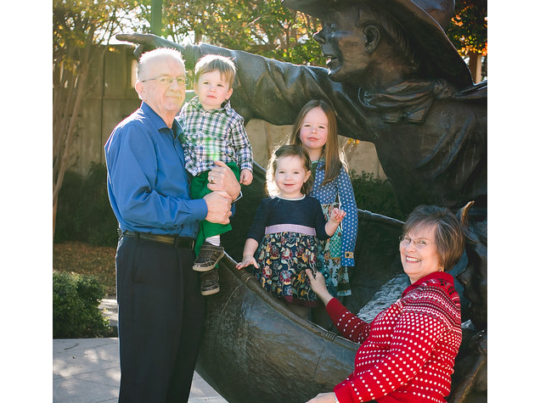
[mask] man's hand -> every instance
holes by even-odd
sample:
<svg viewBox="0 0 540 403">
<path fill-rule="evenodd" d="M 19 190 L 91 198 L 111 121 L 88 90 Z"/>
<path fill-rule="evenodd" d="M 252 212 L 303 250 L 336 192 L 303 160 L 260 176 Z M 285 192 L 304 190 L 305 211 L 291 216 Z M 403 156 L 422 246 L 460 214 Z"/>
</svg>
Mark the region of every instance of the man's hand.
<svg viewBox="0 0 540 403">
<path fill-rule="evenodd" d="M 240 193 L 240 185 L 231 169 L 222 161 L 215 161 L 216 166 L 214 166 L 208 174 L 209 182 L 207 186 L 209 190 L 216 191 L 223 191 L 228 193 L 232 200 L 236 200 Z"/>
<path fill-rule="evenodd" d="M 231 216 L 231 206 L 232 198 L 226 192 L 222 191 L 209 193 L 203 198 L 206 202 L 208 210 L 206 220 L 213 223 L 224 224 L 228 224 L 230 221 L 229 217 Z"/>
<path fill-rule="evenodd" d="M 184 47 L 160 37 L 152 34 L 147 34 L 133 33 L 131 34 L 117 34 L 115 39 L 122 41 L 130 42 L 138 45 L 133 53 L 139 58 L 143 53 L 158 48 L 170 48 L 178 50 L 184 55 Z"/>
</svg>

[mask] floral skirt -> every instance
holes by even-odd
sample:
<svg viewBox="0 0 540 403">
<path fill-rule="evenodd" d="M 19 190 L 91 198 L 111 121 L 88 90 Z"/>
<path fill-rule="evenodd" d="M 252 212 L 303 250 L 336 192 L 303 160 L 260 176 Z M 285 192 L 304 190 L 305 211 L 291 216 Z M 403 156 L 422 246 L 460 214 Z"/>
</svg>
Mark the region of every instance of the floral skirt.
<svg viewBox="0 0 540 403">
<path fill-rule="evenodd" d="M 318 305 L 316 294 L 312 290 L 305 269 L 310 269 L 314 272 L 318 270 L 316 265 L 318 242 L 315 236 L 301 234 L 294 232 L 282 232 L 265 235 L 255 257 L 260 268 L 253 268 L 253 274 L 263 287 L 273 295 L 287 302 L 309 307 L 314 307 Z"/>
<path fill-rule="evenodd" d="M 317 259 L 317 265 L 319 270 L 325 276 L 327 289 L 334 297 L 351 295 L 351 289 L 347 267 L 341 266 L 341 260 L 342 230 L 341 223 L 333 236 L 327 240 L 323 241 L 319 241 L 319 253 Z M 331 208 L 335 206 L 334 204 L 323 204 L 322 206 L 325 217 L 328 221 L 331 212 Z"/>
</svg>

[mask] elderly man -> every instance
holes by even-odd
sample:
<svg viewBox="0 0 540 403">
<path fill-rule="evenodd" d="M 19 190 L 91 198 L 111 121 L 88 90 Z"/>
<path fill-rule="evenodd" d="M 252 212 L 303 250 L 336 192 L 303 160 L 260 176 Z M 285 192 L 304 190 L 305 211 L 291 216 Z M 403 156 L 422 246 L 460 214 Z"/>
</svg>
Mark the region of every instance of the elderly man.
<svg viewBox="0 0 540 403">
<path fill-rule="evenodd" d="M 228 223 L 231 212 L 231 201 L 239 196 L 240 187 L 232 172 L 221 162 L 209 173 L 214 179 L 209 188 L 214 191 L 200 200 L 191 200 L 189 192 L 189 179 L 184 167 L 185 161 L 180 139 L 183 130 L 175 119 L 185 99 L 185 68 L 181 53 L 171 49 L 157 49 L 142 55 L 138 66 L 136 90 L 142 101 L 141 107 L 116 127 L 105 145 L 105 152 L 108 174 L 108 191 L 111 205 L 118 220 L 121 233 L 116 258 L 121 378 L 119 402 L 188 402 L 204 319 L 204 302 L 200 293 L 197 274 L 192 270 L 194 257 L 193 247 L 200 221 L 204 220 L 224 224 Z"/>
<path fill-rule="evenodd" d="M 475 199 L 475 210 L 486 206 L 487 182 L 487 84 L 474 86 L 468 68 L 443 31 L 453 15 L 453 0 L 284 0 L 282 5 L 322 18 L 324 28 L 314 36 L 328 58 L 327 69 L 283 63 L 239 51 L 232 51 L 208 45 L 187 46 L 183 52 L 189 65 L 206 53 L 217 53 L 234 58 L 239 69 L 231 105 L 246 119 L 259 118 L 278 125 L 291 124 L 302 106 L 311 99 L 323 99 L 331 103 L 337 112 L 338 128 L 341 135 L 374 143 L 382 166 L 393 187 L 403 212 L 407 213 L 420 204 L 431 204 L 448 207 L 455 211 Z M 180 47 L 154 35 L 117 35 L 117 38 L 149 46 Z"/>
</svg>

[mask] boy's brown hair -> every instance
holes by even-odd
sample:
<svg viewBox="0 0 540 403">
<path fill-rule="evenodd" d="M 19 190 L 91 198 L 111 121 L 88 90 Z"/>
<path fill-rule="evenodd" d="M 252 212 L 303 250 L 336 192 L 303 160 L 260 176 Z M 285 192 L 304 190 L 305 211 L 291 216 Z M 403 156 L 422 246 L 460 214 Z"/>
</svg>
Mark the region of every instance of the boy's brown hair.
<svg viewBox="0 0 540 403">
<path fill-rule="evenodd" d="M 236 67 L 233 61 L 229 58 L 219 55 L 206 55 L 199 59 L 195 66 L 194 73 L 194 81 L 198 82 L 199 77 L 203 74 L 211 72 L 216 70 L 220 72 L 221 75 L 225 77 L 226 81 L 229 83 L 229 87 L 232 88 L 236 75 Z"/>
</svg>

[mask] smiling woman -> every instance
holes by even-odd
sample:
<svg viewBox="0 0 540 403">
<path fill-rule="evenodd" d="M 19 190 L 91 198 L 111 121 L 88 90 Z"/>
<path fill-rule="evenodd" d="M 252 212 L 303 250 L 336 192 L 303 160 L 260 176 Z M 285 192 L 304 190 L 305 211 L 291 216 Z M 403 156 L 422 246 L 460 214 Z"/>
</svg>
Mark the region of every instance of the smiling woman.
<svg viewBox="0 0 540 403">
<path fill-rule="evenodd" d="M 431 273 L 444 271 L 451 268 L 458 262 L 462 255 L 465 243 L 462 231 L 457 218 L 446 209 L 433 206 L 418 206 L 410 215 L 404 227 L 404 234 L 400 239 L 400 249 L 401 261 L 405 272 L 413 284 L 419 279 Z"/>
<path fill-rule="evenodd" d="M 319 394 L 309 403 L 322 403 L 370 401 L 382 403 L 391 401 L 410 402 L 444 402 L 450 391 L 451 377 L 462 337 L 461 328 L 461 307 L 459 297 L 454 287 L 453 277 L 443 270 L 454 266 L 462 255 L 464 248 L 464 236 L 457 218 L 447 209 L 434 206 L 419 206 L 410 215 L 405 225 L 400 244 L 401 259 L 405 273 L 409 276 L 412 284 L 406 288 L 400 299 L 378 315 L 368 324 L 349 311 L 335 298 L 327 290 L 323 276 L 307 271 L 313 290 L 325 305 L 328 313 L 343 336 L 361 344 L 356 354 L 354 371 L 342 382 L 335 387 L 333 392 Z"/>
<path fill-rule="evenodd" d="M 404 271 L 409 277 L 413 284 L 418 280 L 428 274 L 439 271 L 443 271 L 440 262 L 435 242 L 435 226 L 424 226 L 409 232 L 402 239 L 400 243 L 400 250 L 401 260 Z"/>
</svg>

